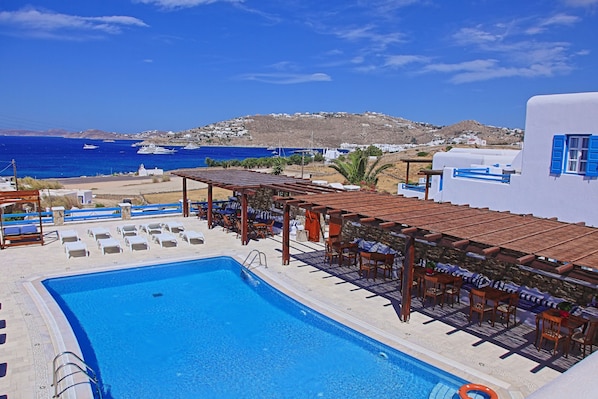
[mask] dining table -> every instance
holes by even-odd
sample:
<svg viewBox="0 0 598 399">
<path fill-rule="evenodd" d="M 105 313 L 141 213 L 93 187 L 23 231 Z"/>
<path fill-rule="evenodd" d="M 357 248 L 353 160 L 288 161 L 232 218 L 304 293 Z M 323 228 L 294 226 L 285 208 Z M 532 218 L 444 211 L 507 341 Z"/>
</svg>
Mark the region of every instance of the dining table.
<svg viewBox="0 0 598 399">
<path fill-rule="evenodd" d="M 454 276 L 450 274 L 435 271 L 431 273 L 426 273 L 426 268 L 422 267 L 414 267 L 413 275 L 414 279 L 417 283 L 419 297 L 423 296 L 424 276 L 431 276 L 436 278 L 438 283 L 441 285 L 443 290 L 445 290 L 447 285 L 453 284 L 457 278 L 461 278 L 458 276 Z"/>
<path fill-rule="evenodd" d="M 510 299 L 511 293 L 488 285 L 488 286 L 483 287 L 476 290 L 481 291 L 485 294 L 485 299 L 492 301 L 493 305 L 492 320 L 492 324 L 494 327 L 496 315 L 496 311 L 501 302 Z"/>
<path fill-rule="evenodd" d="M 571 337 L 574 333 L 576 329 L 580 328 L 587 324 L 590 320 L 584 317 L 571 314 L 558 309 L 551 308 L 537 314 L 535 318 L 536 330 L 534 344 L 538 346 L 538 339 L 540 335 L 540 322 L 544 315 L 556 316 L 561 318 L 561 327 L 567 335 L 565 342 L 564 355 L 568 356 Z"/>
</svg>

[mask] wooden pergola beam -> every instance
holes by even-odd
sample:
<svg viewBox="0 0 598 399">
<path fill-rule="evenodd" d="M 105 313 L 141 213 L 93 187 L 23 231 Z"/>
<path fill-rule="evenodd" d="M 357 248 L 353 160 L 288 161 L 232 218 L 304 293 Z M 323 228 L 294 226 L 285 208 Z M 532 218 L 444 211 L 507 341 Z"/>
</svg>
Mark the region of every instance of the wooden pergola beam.
<svg viewBox="0 0 598 399">
<path fill-rule="evenodd" d="M 483 249 L 482 252 L 484 256 L 491 256 L 495 255 L 500 252 L 501 248 L 496 246 L 492 247 L 491 247 Z"/>
<path fill-rule="evenodd" d="M 462 240 L 456 241 L 452 243 L 453 247 L 461 249 L 469 245 L 470 241 L 466 239 Z"/>
<path fill-rule="evenodd" d="M 425 240 L 434 242 L 439 240 L 442 238 L 443 234 L 441 233 L 432 233 L 424 235 L 424 238 Z"/>
<path fill-rule="evenodd" d="M 534 258 L 536 258 L 534 254 L 530 254 L 517 258 L 517 262 L 522 265 L 525 265 L 530 263 L 536 259 Z"/>
</svg>

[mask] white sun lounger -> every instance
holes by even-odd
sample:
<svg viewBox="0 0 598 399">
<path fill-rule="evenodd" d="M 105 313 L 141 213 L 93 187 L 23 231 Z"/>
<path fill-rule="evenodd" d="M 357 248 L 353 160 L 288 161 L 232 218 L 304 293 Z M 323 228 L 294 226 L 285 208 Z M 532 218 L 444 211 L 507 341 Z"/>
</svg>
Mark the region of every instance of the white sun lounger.
<svg viewBox="0 0 598 399">
<path fill-rule="evenodd" d="M 105 239 L 111 237 L 109 230 L 103 227 L 97 227 L 93 228 L 89 228 L 88 231 L 88 235 L 93 237 L 94 240 L 97 240 L 101 238 Z"/>
<path fill-rule="evenodd" d="M 103 239 L 99 239 L 97 240 L 98 248 L 103 252 L 101 253 L 106 254 L 108 252 L 112 252 L 116 249 L 116 252 L 122 252 L 122 248 L 120 244 L 116 239 L 112 238 L 105 238 Z"/>
<path fill-rule="evenodd" d="M 80 240 L 78 233 L 74 230 L 64 230 L 62 231 L 58 231 L 58 236 L 61 243 L 62 244 L 66 243 L 67 242 L 75 242 Z"/>
<path fill-rule="evenodd" d="M 146 238 L 141 236 L 135 235 L 133 236 L 126 236 L 125 239 L 125 243 L 129 248 L 132 252 L 135 249 L 149 249 L 149 244 Z"/>
<path fill-rule="evenodd" d="M 198 244 L 201 243 L 205 243 L 205 237 L 203 233 L 191 230 L 189 231 L 184 231 L 179 233 L 179 235 L 183 241 L 185 241 L 189 243 L 189 244 L 193 244 L 194 242 Z"/>
<path fill-rule="evenodd" d="M 164 247 L 166 243 L 170 243 L 172 247 L 173 246 L 177 246 L 177 242 L 176 238 L 173 234 L 169 233 L 161 233 L 157 234 L 153 234 L 152 239 L 162 247 Z"/>
<path fill-rule="evenodd" d="M 137 235 L 138 230 L 136 225 L 131 224 L 127 224 L 127 225 L 118 226 L 117 229 L 117 233 L 121 235 L 123 237 Z"/>
<path fill-rule="evenodd" d="M 86 244 L 80 241 L 75 241 L 77 242 L 65 242 L 64 245 L 65 252 L 67 256 L 67 259 L 71 257 L 80 256 L 89 256 L 89 252 L 87 248 Z"/>
<path fill-rule="evenodd" d="M 140 229 L 148 234 L 157 234 L 162 233 L 162 227 L 161 223 L 150 223 L 146 224 L 140 225 Z"/>
<path fill-rule="evenodd" d="M 172 233 L 180 232 L 185 230 L 184 226 L 182 223 L 175 221 L 170 221 L 172 222 L 167 222 L 163 224 L 163 227 L 167 230 Z"/>
</svg>

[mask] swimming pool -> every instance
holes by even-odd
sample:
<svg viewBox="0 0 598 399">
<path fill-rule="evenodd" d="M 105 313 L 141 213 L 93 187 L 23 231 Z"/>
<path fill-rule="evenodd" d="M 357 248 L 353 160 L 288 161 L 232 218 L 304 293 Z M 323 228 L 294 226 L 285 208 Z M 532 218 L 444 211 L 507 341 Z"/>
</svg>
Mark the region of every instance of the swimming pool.
<svg viewBox="0 0 598 399">
<path fill-rule="evenodd" d="M 157 397 L 164 398 L 303 398 L 312 397 L 335 398 L 378 398 L 451 399 L 465 381 L 384 345 L 327 318 L 277 291 L 252 274 L 243 279 L 239 263 L 228 257 L 206 259 L 43 280 L 44 285 L 62 308 L 77 337 L 86 362 L 99 373 L 107 397 L 120 399 Z"/>
</svg>

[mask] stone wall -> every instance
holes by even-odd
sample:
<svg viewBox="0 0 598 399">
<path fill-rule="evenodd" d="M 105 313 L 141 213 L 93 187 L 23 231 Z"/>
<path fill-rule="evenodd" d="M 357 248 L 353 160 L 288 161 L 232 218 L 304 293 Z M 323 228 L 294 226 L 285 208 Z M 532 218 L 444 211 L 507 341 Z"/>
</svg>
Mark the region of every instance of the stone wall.
<svg viewBox="0 0 598 399">
<path fill-rule="evenodd" d="M 591 302 L 593 297 L 597 295 L 598 291 L 592 288 L 525 270 L 515 264 L 509 263 L 492 258 L 483 259 L 467 256 L 465 252 L 457 249 L 440 246 L 434 246 L 422 243 L 415 242 L 415 262 L 424 259 L 440 263 L 456 265 L 474 272 L 482 274 L 493 280 L 499 280 L 537 288 L 542 291 L 547 292 L 556 297 L 563 298 L 571 302 L 584 306 Z M 370 226 L 353 223 L 349 221 L 343 221 L 341 235 L 343 240 L 351 240 L 358 238 L 380 242 L 404 254 L 405 243 L 404 239 L 391 235 L 390 231 Z"/>
</svg>

